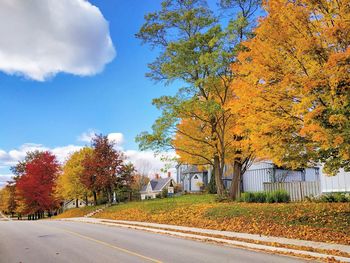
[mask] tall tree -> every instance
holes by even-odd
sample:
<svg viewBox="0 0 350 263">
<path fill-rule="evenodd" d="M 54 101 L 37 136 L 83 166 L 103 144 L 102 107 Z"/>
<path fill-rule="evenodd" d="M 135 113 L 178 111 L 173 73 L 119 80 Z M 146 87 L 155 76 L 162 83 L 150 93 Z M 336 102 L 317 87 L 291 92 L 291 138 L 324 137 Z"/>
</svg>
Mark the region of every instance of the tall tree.
<svg viewBox="0 0 350 263">
<path fill-rule="evenodd" d="M 76 205 L 78 208 L 78 199 L 85 199 L 87 202 L 87 198 L 90 191 L 86 187 L 81 181 L 81 177 L 83 173 L 84 169 L 83 163 L 85 159 L 93 154 L 93 150 L 88 147 L 84 147 L 84 148 L 76 152 L 71 155 L 63 166 L 63 170 L 60 176 L 58 177 L 56 191 L 60 197 L 66 200 L 72 199 L 76 199 Z"/>
<path fill-rule="evenodd" d="M 33 159 L 27 162 L 24 170 L 24 174 L 17 180 L 16 186 L 19 197 L 23 200 L 25 207 L 24 212 L 29 214 L 42 213 L 57 207 L 58 203 L 54 195 L 55 182 L 59 172 L 60 168 L 59 164 L 54 155 L 49 152 L 42 152 L 36 155 Z"/>
<path fill-rule="evenodd" d="M 112 200 L 113 192 L 117 184 L 118 179 L 117 177 L 122 171 L 124 167 L 123 162 L 125 158 L 122 152 L 115 150 L 113 142 L 109 141 L 107 136 L 100 135 L 96 135 L 92 141 L 92 146 L 93 152 L 85 157 L 83 163 L 84 169 L 81 178 L 82 183 L 90 190 L 93 192 L 95 205 L 97 204 L 97 193 L 101 191 L 106 192 L 108 200 L 111 204 Z"/>
<path fill-rule="evenodd" d="M 143 132 L 137 139 L 141 149 L 151 148 L 157 151 L 168 149 L 174 149 L 189 162 L 213 165 L 218 194 L 222 195 L 224 191 L 222 179 L 226 165 L 233 163 L 232 155 L 227 152 L 233 150 L 225 144 L 233 140 L 242 140 L 238 137 L 230 134 L 231 128 L 235 120 L 227 105 L 232 97 L 230 90 L 231 83 L 235 76 L 229 65 L 234 62 L 236 54 L 239 48 L 239 43 L 249 37 L 242 28 L 241 19 L 236 18 L 230 21 L 229 25 L 223 28 L 223 23 L 208 6 L 205 0 L 164 0 L 160 11 L 151 13 L 145 16 L 146 22 L 136 36 L 161 52 L 153 63 L 149 64 L 150 71 L 148 75 L 152 80 L 168 83 L 178 80 L 185 85 L 175 96 L 165 96 L 154 100 L 153 104 L 162 111 L 162 115 L 157 119 L 152 128 L 152 133 Z M 200 126 L 207 126 L 207 135 L 181 129 L 187 120 L 192 120 Z M 207 149 L 203 152 L 203 148 L 195 147 L 186 148 L 173 142 L 176 134 L 183 141 L 187 141 L 189 146 L 196 143 L 206 144 Z M 252 16 L 256 10 L 255 6 L 259 5 L 258 1 L 250 1 L 245 8 L 247 16 Z M 242 168 L 243 161 L 236 159 L 240 163 Z M 242 152 L 239 148 L 235 152 Z"/>
<path fill-rule="evenodd" d="M 119 192 L 123 192 L 128 194 L 128 198 L 130 202 L 132 198 L 132 187 L 135 182 L 136 169 L 135 168 L 132 163 L 126 163 L 128 164 L 123 164 L 123 166 L 120 172 L 117 177 L 116 187 L 115 187 Z"/>
<path fill-rule="evenodd" d="M 278 164 L 295 168 L 305 166 L 318 162 L 325 163 L 325 171 L 330 174 L 335 174 L 340 167 L 350 171 L 350 77 L 349 73 L 350 69 L 350 1 L 324 0 L 309 1 L 305 0 L 290 1 L 284 0 L 267 1 L 264 7 L 268 14 L 261 22 L 258 28 L 255 32 L 256 36 L 245 44 L 247 50 L 239 55 L 239 62 L 232 67 L 242 76 L 233 88 L 238 93 L 245 108 L 246 116 L 245 122 L 249 129 L 255 145 L 261 155 L 272 159 Z"/>
</svg>

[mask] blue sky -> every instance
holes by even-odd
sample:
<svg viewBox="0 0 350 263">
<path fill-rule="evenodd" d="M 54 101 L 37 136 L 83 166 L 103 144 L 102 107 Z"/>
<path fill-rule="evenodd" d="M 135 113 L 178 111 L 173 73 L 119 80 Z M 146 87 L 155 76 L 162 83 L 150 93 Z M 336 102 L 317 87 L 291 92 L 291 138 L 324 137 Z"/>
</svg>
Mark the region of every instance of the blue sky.
<svg viewBox="0 0 350 263">
<path fill-rule="evenodd" d="M 161 85 L 156 85 L 144 77 L 147 70 L 146 65 L 155 57 L 146 46 L 141 46 L 139 41 L 134 36 L 142 24 L 144 14 L 158 8 L 160 1 L 144 1 L 148 3 L 140 5 L 138 0 L 129 1 L 90 1 L 99 8 L 110 26 L 110 32 L 117 54 L 113 61 L 107 65 L 102 73 L 88 77 L 81 77 L 63 73 L 44 82 L 40 82 L 20 77 L 0 73 L 1 92 L 0 101 L 2 109 L 0 117 L 1 124 L 0 135 L 0 149 L 9 150 L 22 144 L 30 142 L 43 144 L 51 147 L 74 143 L 78 135 L 90 129 L 95 129 L 104 133 L 121 132 L 125 135 L 125 147 L 137 149 L 133 139 L 137 133 L 150 127 L 157 114 L 151 103 L 151 99 L 169 91 Z"/>
<path fill-rule="evenodd" d="M 161 95 L 174 92 L 174 87 L 165 87 L 161 84 L 157 85 L 145 77 L 147 70 L 147 65 L 157 55 L 146 46 L 142 46 L 139 40 L 134 37 L 143 23 L 145 14 L 159 8 L 161 1 L 157 0 L 142 1 L 136 0 L 115 0 L 111 1 L 95 0 L 89 2 L 98 7 L 104 18 L 108 21 L 111 38 L 116 51 L 116 55 L 112 62 L 108 63 L 102 72 L 92 76 L 83 77 L 65 73 L 60 73 L 44 81 L 37 81 L 22 75 L 13 75 L 0 72 L 0 103 L 1 107 L 0 118 L 0 175 L 9 175 L 9 153 L 15 151 L 22 152 L 29 143 L 50 149 L 67 146 L 77 146 L 86 144 L 86 142 L 78 141 L 78 137 L 85 132 L 96 131 L 106 134 L 113 133 L 122 133 L 124 138 L 122 148 L 129 150 L 139 149 L 134 141 L 135 136 L 142 131 L 149 129 L 159 112 L 151 105 L 152 99 Z M 1 151 L 4 159 L 1 164 Z"/>
<path fill-rule="evenodd" d="M 0 2 L 0 12 L 3 22 L 0 26 L 0 97 L 0 186 L 11 177 L 9 167 L 24 158 L 26 150 L 52 150 L 62 162 L 69 153 L 89 143 L 86 137 L 93 132 L 113 135 L 118 137 L 119 145 L 136 162 L 144 159 L 155 164 L 153 170 L 159 169 L 162 165 L 159 159 L 155 160 L 152 152 L 140 153 L 134 137 L 141 132 L 149 129 L 159 113 L 151 104 L 153 98 L 166 94 L 173 94 L 178 86 L 174 84 L 166 87 L 162 84 L 156 84 L 145 77 L 148 63 L 153 61 L 157 54 L 134 37 L 144 22 L 144 15 L 160 8 L 161 0 L 91 0 L 87 2 L 83 0 L 33 0 L 30 4 L 21 0 L 13 0 L 9 2 Z M 217 1 L 209 0 L 210 5 L 215 6 Z"/>
</svg>

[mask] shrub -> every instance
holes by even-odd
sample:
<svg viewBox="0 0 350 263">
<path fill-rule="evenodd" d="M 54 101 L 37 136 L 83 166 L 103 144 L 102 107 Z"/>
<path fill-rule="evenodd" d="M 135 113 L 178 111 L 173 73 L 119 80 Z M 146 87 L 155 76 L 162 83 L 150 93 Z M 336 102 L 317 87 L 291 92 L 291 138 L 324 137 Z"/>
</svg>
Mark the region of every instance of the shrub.
<svg viewBox="0 0 350 263">
<path fill-rule="evenodd" d="M 244 202 L 250 203 L 254 203 L 261 202 L 262 199 L 264 203 L 266 198 L 266 193 L 262 192 L 246 192 L 242 194 L 241 199 Z"/>
<path fill-rule="evenodd" d="M 350 200 L 350 198 L 347 198 L 345 193 L 335 193 L 334 195 L 336 202 L 349 202 Z"/>
<path fill-rule="evenodd" d="M 345 193 L 328 193 L 330 194 L 325 194 L 323 195 L 318 199 L 315 201 L 324 202 L 350 202 L 350 195 Z"/>
<path fill-rule="evenodd" d="M 216 184 L 214 176 L 212 176 L 209 183 L 206 188 L 207 193 L 212 194 L 216 194 L 217 192 Z"/>
<path fill-rule="evenodd" d="M 98 198 L 97 201 L 97 205 L 107 204 L 108 203 L 108 199 L 105 197 L 100 197 L 102 198 Z"/>
<path fill-rule="evenodd" d="M 255 193 L 251 192 L 245 192 L 244 194 L 243 192 L 241 197 L 243 202 L 251 203 L 255 202 L 255 196 L 254 198 Z"/>
<path fill-rule="evenodd" d="M 269 203 L 285 203 L 290 202 L 290 195 L 284 190 L 275 190 L 277 191 L 269 192 L 268 192 L 266 200 Z"/>
<path fill-rule="evenodd" d="M 161 193 L 161 197 L 163 198 L 167 198 L 168 196 L 168 190 L 166 186 L 162 191 Z"/>
<path fill-rule="evenodd" d="M 250 203 L 283 203 L 288 202 L 290 201 L 290 197 L 288 193 L 286 191 L 282 190 L 275 190 L 277 191 L 269 192 L 247 192 L 243 193 L 241 197 L 238 201 Z"/>
<path fill-rule="evenodd" d="M 264 203 L 266 202 L 266 198 L 267 196 L 266 192 L 256 192 L 255 195 L 255 202 L 260 203 Z"/>
</svg>

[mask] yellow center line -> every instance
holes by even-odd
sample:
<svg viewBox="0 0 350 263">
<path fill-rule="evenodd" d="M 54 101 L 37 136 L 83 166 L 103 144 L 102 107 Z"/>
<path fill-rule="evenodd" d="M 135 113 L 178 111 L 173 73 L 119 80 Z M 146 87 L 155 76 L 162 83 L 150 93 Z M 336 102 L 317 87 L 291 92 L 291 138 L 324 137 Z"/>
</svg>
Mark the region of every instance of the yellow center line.
<svg viewBox="0 0 350 263">
<path fill-rule="evenodd" d="M 68 230 L 64 228 L 50 226 L 43 224 L 40 223 L 40 224 L 49 228 L 51 228 L 63 231 L 81 238 L 100 244 L 123 252 L 127 254 L 131 255 L 147 260 L 151 262 L 160 263 L 162 263 L 162 261 L 157 260 L 143 255 L 117 246 L 111 244 L 103 241 L 92 238 L 88 236 L 83 235 L 73 231 Z"/>
</svg>

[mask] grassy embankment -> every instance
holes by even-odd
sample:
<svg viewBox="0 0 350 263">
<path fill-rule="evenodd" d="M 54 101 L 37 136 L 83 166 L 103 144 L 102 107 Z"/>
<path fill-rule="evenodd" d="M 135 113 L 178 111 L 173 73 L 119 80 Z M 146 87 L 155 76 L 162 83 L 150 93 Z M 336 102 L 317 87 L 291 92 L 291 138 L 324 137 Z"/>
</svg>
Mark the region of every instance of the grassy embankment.
<svg viewBox="0 0 350 263">
<path fill-rule="evenodd" d="M 221 203 L 215 202 L 215 197 L 211 195 L 187 195 L 179 197 L 153 200 L 123 204 L 110 207 L 95 216 L 99 218 L 141 221 L 198 227 L 203 228 L 233 231 L 276 236 L 309 240 L 340 243 L 350 245 L 350 203 L 305 203 L 269 204 L 233 203 L 235 202 Z M 74 209 L 62 214 L 60 217 L 82 216 L 89 208 L 82 208 L 79 212 Z"/>
<path fill-rule="evenodd" d="M 54 217 L 56 219 L 67 218 L 78 217 L 82 217 L 85 215 L 89 214 L 89 213 L 98 209 L 104 206 L 105 205 L 101 205 L 99 206 L 91 206 L 79 208 L 73 208 L 66 211 L 65 212 Z"/>
</svg>

